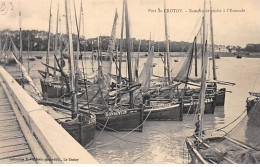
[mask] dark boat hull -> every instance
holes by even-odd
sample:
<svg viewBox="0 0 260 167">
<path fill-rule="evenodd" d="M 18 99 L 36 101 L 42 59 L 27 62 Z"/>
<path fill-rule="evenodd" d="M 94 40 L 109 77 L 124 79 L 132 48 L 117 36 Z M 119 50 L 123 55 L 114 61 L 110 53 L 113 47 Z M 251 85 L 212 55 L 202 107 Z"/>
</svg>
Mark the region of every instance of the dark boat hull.
<svg viewBox="0 0 260 167">
<path fill-rule="evenodd" d="M 8 66 L 12 66 L 17 64 L 15 60 L 16 59 L 10 58 L 6 59 L 5 61 L 5 59 L 1 59 L 0 64 L 3 64 Z"/>
<path fill-rule="evenodd" d="M 61 84 L 54 84 L 50 82 L 46 82 L 42 80 L 39 82 L 41 82 L 42 92 L 44 96 L 44 97 L 53 98 L 58 98 L 62 96 L 66 91 L 65 85 L 63 88 Z"/>
<path fill-rule="evenodd" d="M 143 118 L 148 120 L 155 121 L 182 121 L 183 119 L 182 109 L 180 104 L 170 104 L 167 106 L 168 105 L 163 106 L 163 105 L 151 107 L 148 107 L 144 109 L 144 116 Z"/>
<path fill-rule="evenodd" d="M 97 127 L 99 130 L 103 129 L 109 131 L 142 131 L 143 115 L 143 110 L 141 109 L 137 109 L 136 111 L 132 112 L 127 111 L 127 113 L 125 114 L 119 115 L 105 116 L 104 114 L 96 115 L 97 119 Z"/>
<path fill-rule="evenodd" d="M 93 142 L 95 134 L 96 126 L 95 118 L 90 121 L 85 122 L 81 122 L 77 120 L 74 123 L 74 119 L 73 121 L 62 122 L 62 121 L 59 122 L 64 129 L 78 142 L 84 147 L 86 147 L 90 145 Z"/>
<path fill-rule="evenodd" d="M 184 103 L 183 108 L 183 113 L 186 114 L 194 114 L 196 112 L 197 104 L 195 103 Z M 204 114 L 214 114 L 216 103 L 215 105 L 215 100 L 213 100 L 205 103 L 205 107 Z"/>
<path fill-rule="evenodd" d="M 40 56 L 34 56 L 38 59 L 42 59 L 44 57 Z"/>
<path fill-rule="evenodd" d="M 226 88 L 221 88 L 221 89 L 217 91 L 216 97 L 215 101 L 216 99 L 216 106 L 224 106 L 225 102 L 225 100 Z"/>
<path fill-rule="evenodd" d="M 254 125 L 255 126 L 259 126 L 260 128 L 260 102 L 259 98 L 255 98 L 255 99 L 245 101 L 247 102 L 246 109 L 247 107 L 247 115 L 249 119 L 249 123 Z"/>
</svg>

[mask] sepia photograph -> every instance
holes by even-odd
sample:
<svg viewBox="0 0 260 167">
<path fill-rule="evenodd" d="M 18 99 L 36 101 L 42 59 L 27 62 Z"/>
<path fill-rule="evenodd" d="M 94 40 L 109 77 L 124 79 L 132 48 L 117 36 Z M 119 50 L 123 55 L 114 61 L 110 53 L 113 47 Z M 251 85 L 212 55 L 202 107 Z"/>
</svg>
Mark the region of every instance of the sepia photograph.
<svg viewBox="0 0 260 167">
<path fill-rule="evenodd" d="M 260 0 L 254 0 L 0 0 L 0 164 L 123 164 L 186 164 L 260 164 L 260 23 L 257 19 L 260 15 Z"/>
</svg>

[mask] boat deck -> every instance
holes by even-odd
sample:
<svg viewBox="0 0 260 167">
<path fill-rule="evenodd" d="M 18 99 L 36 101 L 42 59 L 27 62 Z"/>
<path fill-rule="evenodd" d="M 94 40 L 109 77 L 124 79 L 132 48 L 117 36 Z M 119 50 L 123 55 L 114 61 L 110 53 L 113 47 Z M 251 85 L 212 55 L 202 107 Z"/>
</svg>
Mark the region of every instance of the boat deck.
<svg viewBox="0 0 260 167">
<path fill-rule="evenodd" d="M 11 164 L 18 163 L 20 164 L 23 163 L 29 164 L 30 163 L 35 163 L 35 161 L 26 161 L 26 159 L 34 158 L 32 151 L 29 146 L 27 142 L 21 129 L 14 111 L 4 89 L 3 90 L 2 80 L 0 80 L 0 134 L 0 164 L 13 163 Z"/>
</svg>

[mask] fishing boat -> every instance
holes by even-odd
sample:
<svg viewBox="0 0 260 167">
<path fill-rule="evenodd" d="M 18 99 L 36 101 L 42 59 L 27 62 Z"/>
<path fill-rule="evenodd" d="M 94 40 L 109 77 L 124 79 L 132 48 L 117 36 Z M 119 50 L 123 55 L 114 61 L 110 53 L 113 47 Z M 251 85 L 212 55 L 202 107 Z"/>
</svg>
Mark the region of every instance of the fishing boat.
<svg viewBox="0 0 260 167">
<path fill-rule="evenodd" d="M 110 90 L 110 80 L 111 66 L 113 54 L 113 50 L 115 49 L 115 33 L 117 22 L 118 15 L 116 10 L 112 31 L 108 48 L 107 55 L 111 57 L 110 61 L 106 61 L 102 62 L 102 69 L 99 61 L 99 86 L 101 87 L 100 91 L 103 102 L 101 103 L 106 104 L 104 108 L 101 108 L 102 113 L 96 113 L 97 121 L 97 126 L 101 131 L 101 129 L 113 131 L 142 131 L 143 125 L 142 127 L 143 121 L 143 107 L 141 103 L 134 105 L 134 94 L 132 89 L 131 91 L 131 87 L 134 87 L 133 82 L 132 75 L 131 54 L 132 48 L 131 48 L 129 23 L 128 12 L 127 0 L 124 0 L 123 4 L 122 21 L 122 28 L 125 23 L 126 30 L 127 52 L 128 81 L 128 85 L 124 87 L 119 88 L 112 92 Z M 118 103 L 121 99 L 122 102 L 122 93 L 127 97 L 128 104 L 123 102 L 120 106 Z M 100 56 L 100 44 L 98 39 L 98 56 Z M 114 94 L 116 95 L 110 96 L 113 99 L 109 101 L 109 95 Z M 119 60 L 122 60 L 122 50 L 120 49 L 121 54 Z M 120 33 L 123 34 L 123 28 Z M 121 83 L 121 81 L 117 81 L 117 83 Z M 121 77 L 117 77 L 118 80 Z M 122 42 L 122 35 L 121 40 Z"/>
<path fill-rule="evenodd" d="M 191 163 L 216 164 L 255 164 L 259 163 L 260 156 L 259 151 L 260 151 L 259 142 L 259 132 L 260 126 L 259 122 L 260 118 L 260 103 L 259 96 L 260 98 L 260 93 L 250 93 L 251 96 L 257 96 L 246 100 L 247 103 L 246 108 L 247 113 L 244 117 L 228 134 L 215 131 L 209 133 L 204 131 L 205 135 L 201 138 L 195 136 L 191 137 L 186 140 L 186 144 L 191 157 Z"/>
<path fill-rule="evenodd" d="M 77 100 L 76 87 L 75 83 L 77 82 L 75 76 L 75 68 L 73 50 L 72 37 L 72 33 L 70 27 L 71 19 L 70 8 L 69 10 L 67 4 L 71 4 L 68 2 L 71 0 L 65 0 L 66 23 L 67 25 L 67 33 L 69 44 L 70 65 L 71 80 L 70 81 L 70 87 L 72 91 L 71 100 L 71 111 L 72 109 L 71 119 L 61 120 L 58 121 L 65 130 L 76 140 L 84 147 L 88 146 L 93 142 L 95 133 L 96 121 L 96 115 L 90 112 L 82 112 L 80 113 L 78 109 L 78 104 Z"/>
<path fill-rule="evenodd" d="M 42 59 L 43 57 L 44 56 L 36 55 L 35 54 L 36 59 Z"/>
<path fill-rule="evenodd" d="M 16 61 L 14 59 L 11 54 L 13 53 L 14 54 L 17 56 L 16 54 L 18 54 L 13 52 L 15 51 L 11 51 L 11 45 L 12 47 L 11 40 L 12 40 L 10 36 L 8 35 L 6 38 L 5 42 L 2 49 L 2 46 L 0 46 L 1 47 L 0 50 L 0 64 L 7 65 L 7 66 L 11 66 L 16 65 Z M 8 44 L 9 41 L 9 46 Z M 0 39 L 1 41 L 1 37 Z"/>
<path fill-rule="evenodd" d="M 260 148 L 259 147 L 259 113 L 260 105 L 258 97 L 251 100 L 247 99 L 247 109 L 237 118 L 228 125 L 218 129 L 210 131 L 211 130 L 205 131 L 203 128 L 203 119 L 205 104 L 204 100 L 206 93 L 206 80 L 207 58 L 206 53 L 205 55 L 205 48 L 202 55 L 203 60 L 202 67 L 201 88 L 200 92 L 199 101 L 197 121 L 195 124 L 195 130 L 194 135 L 186 139 L 186 143 L 189 153 L 191 157 L 191 163 L 216 164 L 224 164 L 228 163 L 232 164 L 241 163 L 259 163 L 260 154 L 259 153 Z M 241 120 L 228 132 L 223 131 L 223 129 L 229 126 L 237 120 L 240 118 Z M 253 134 L 248 135 L 250 130 Z M 204 12 L 205 10 L 205 0 L 204 1 Z M 252 93 L 255 95 L 260 95 L 257 93 Z M 205 29 L 205 21 L 203 26 Z M 203 37 L 203 41 L 205 41 L 205 37 Z M 248 117 L 246 117 L 246 110 Z M 205 17 L 205 11 L 204 13 L 204 19 Z"/>
<path fill-rule="evenodd" d="M 69 81 L 68 76 L 64 73 L 63 68 L 65 65 L 65 63 L 63 59 L 65 57 L 61 56 L 65 53 L 62 54 L 62 45 L 63 45 L 60 37 L 58 35 L 58 29 L 59 29 L 58 25 L 59 17 L 59 8 L 57 12 L 56 31 L 54 45 L 55 52 L 54 57 L 54 66 L 50 66 L 49 62 L 50 46 L 50 37 L 51 33 L 50 32 L 52 15 L 51 10 L 52 6 L 50 6 L 49 24 L 48 41 L 47 52 L 46 59 L 46 63 L 41 62 L 45 67 L 45 71 L 38 70 L 38 71 L 41 75 L 44 78 L 40 80 L 42 91 L 43 94 L 45 98 L 59 98 L 64 95 L 68 93 L 70 89 L 69 86 Z M 53 70 L 53 74 L 49 72 L 49 68 Z M 58 61 L 58 56 L 60 53 L 60 58 Z M 60 75 L 57 75 L 57 72 L 60 72 Z M 60 46 L 58 46 L 58 43 L 60 43 Z"/>
<path fill-rule="evenodd" d="M 144 119 L 150 120 L 165 121 L 182 121 L 183 117 L 183 107 L 182 98 L 176 100 L 168 97 L 163 99 L 159 98 L 163 96 L 157 96 L 155 92 L 161 91 L 160 87 L 158 90 L 158 85 L 154 85 L 154 83 L 152 83 L 151 78 L 153 74 L 153 66 L 154 48 L 153 44 L 151 42 L 151 33 L 150 35 L 149 45 L 148 52 L 148 57 L 141 73 L 137 78 L 137 82 L 142 84 L 141 85 L 140 92 L 142 92 L 143 105 L 144 104 L 145 105 L 144 112 Z M 168 38 L 167 19 L 167 15 L 168 14 L 164 13 L 165 26 L 166 48 L 166 52 L 165 56 L 168 61 L 167 62 L 167 67 L 171 66 L 170 65 L 169 60 L 169 42 Z M 168 70 L 167 73 L 168 74 L 167 81 L 170 86 L 172 82 L 171 79 L 170 70 Z M 164 7 L 166 10 L 166 4 L 164 0 Z"/>
<path fill-rule="evenodd" d="M 241 59 L 242 58 L 242 54 L 238 53 L 236 56 L 236 58 Z"/>
</svg>

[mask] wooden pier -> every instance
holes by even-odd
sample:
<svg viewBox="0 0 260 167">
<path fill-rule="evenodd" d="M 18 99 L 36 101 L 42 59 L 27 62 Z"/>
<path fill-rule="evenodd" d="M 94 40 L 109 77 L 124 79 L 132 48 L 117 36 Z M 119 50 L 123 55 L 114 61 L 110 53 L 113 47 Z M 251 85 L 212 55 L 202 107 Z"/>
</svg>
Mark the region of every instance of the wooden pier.
<svg viewBox="0 0 260 167">
<path fill-rule="evenodd" d="M 11 163 L 11 164 L 22 163 L 28 164 L 37 163 L 50 164 L 48 163 L 82 164 L 97 164 L 98 162 L 78 143 L 45 111 L 44 112 L 43 107 L 38 104 L 15 80 L 5 69 L 0 66 L 0 164 L 4 164 Z"/>
</svg>

